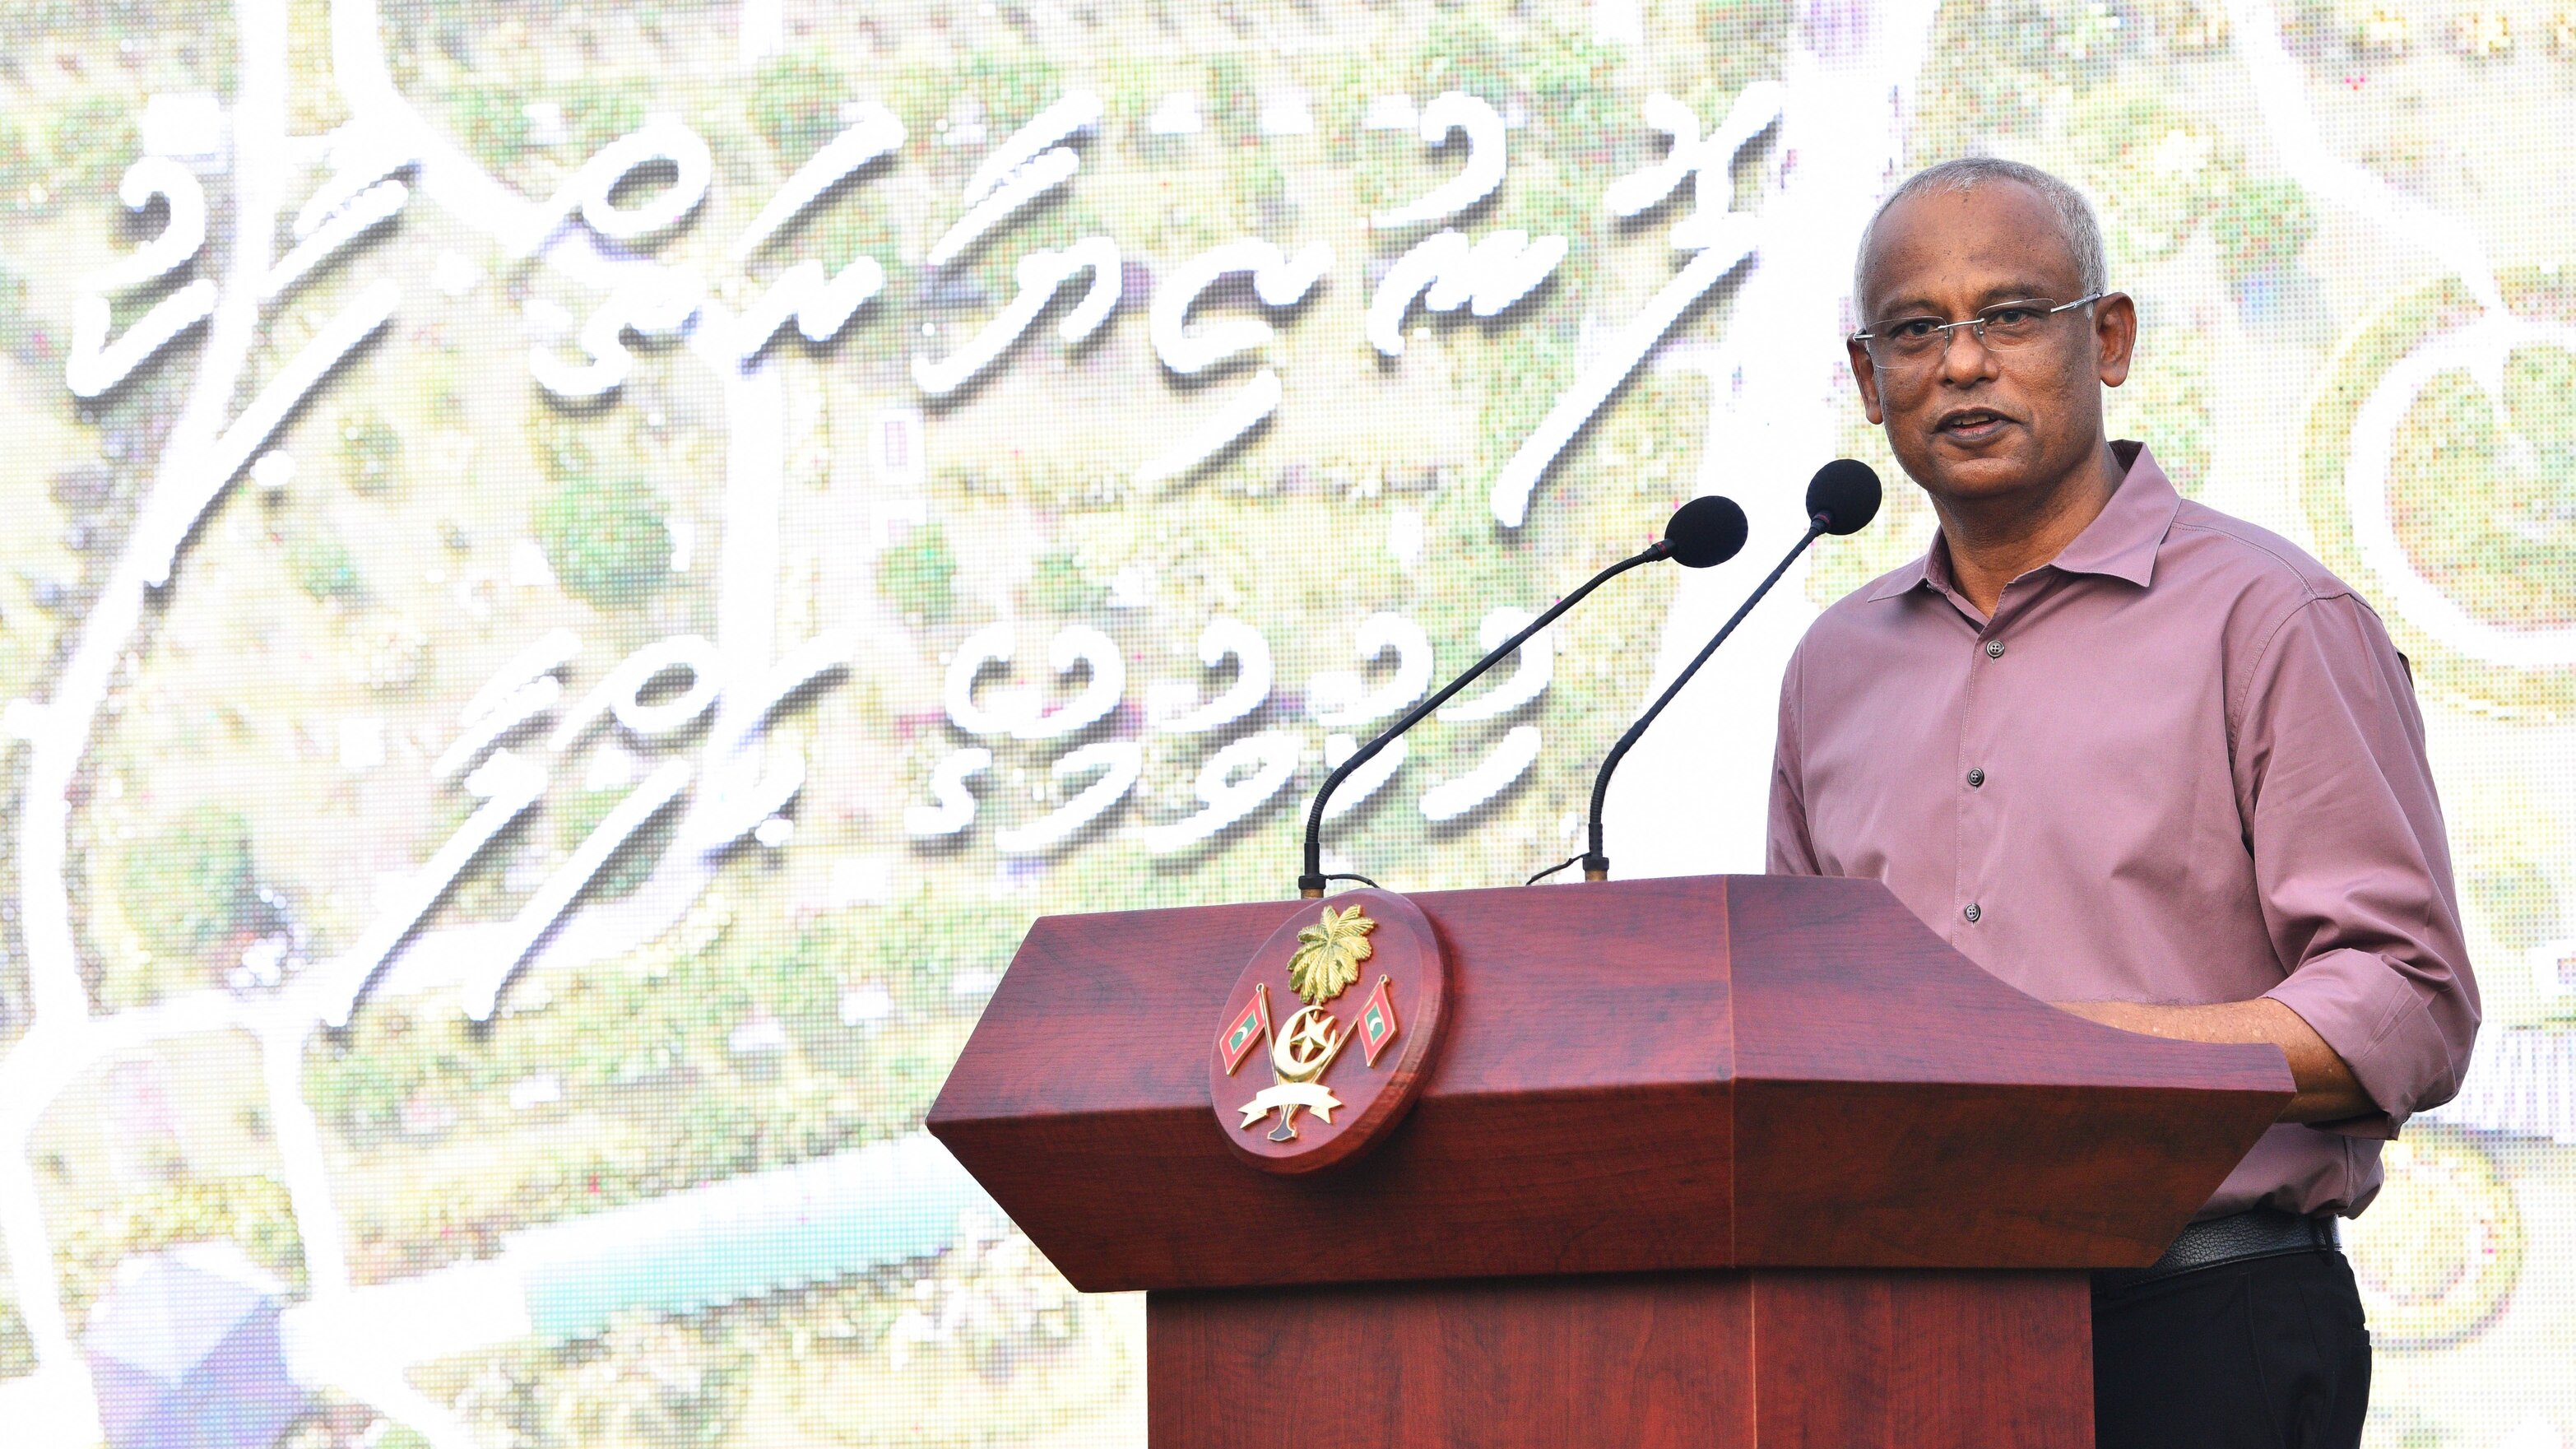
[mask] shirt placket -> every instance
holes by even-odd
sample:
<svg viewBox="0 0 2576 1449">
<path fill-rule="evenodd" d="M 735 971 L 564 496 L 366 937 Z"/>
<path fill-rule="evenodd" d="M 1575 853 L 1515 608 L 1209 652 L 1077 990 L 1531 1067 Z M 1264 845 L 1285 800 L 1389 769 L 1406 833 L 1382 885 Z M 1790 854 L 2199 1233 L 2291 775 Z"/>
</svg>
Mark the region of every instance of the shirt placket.
<svg viewBox="0 0 2576 1449">
<path fill-rule="evenodd" d="M 1996 725 L 2008 715 L 2006 681 L 2002 671 L 2009 667 L 2014 619 L 2027 612 L 2027 583 L 2017 581 L 1998 602 L 1995 612 L 1978 629 L 1968 653 L 1956 749 L 1947 788 L 1954 803 L 1953 895 L 1949 937 L 1963 947 L 1983 930 L 1990 929 L 1994 911 L 2009 904 L 1994 897 L 2000 883 L 1990 878 L 1995 828 L 1991 782 L 2003 763 L 1992 757 Z"/>
</svg>

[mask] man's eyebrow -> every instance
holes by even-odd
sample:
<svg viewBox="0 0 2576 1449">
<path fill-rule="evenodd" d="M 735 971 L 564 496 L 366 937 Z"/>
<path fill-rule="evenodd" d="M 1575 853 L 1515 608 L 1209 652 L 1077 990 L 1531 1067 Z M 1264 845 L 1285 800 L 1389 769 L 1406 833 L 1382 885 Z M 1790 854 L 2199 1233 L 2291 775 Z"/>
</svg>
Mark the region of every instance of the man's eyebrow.
<svg viewBox="0 0 2576 1449">
<path fill-rule="evenodd" d="M 2041 299 L 2054 300 L 2052 285 L 2030 279 L 2019 279 L 1988 286 L 1978 296 L 1979 309 L 2003 302 Z M 1942 309 L 1928 298 L 1913 296 L 1889 301 L 1873 312 L 1871 320 L 1938 314 Z"/>
<path fill-rule="evenodd" d="M 2025 279 L 1990 287 L 1980 294 L 1981 306 L 2003 302 L 2038 299 L 2059 300 L 2053 295 L 2057 289 L 2052 284 Z"/>
</svg>

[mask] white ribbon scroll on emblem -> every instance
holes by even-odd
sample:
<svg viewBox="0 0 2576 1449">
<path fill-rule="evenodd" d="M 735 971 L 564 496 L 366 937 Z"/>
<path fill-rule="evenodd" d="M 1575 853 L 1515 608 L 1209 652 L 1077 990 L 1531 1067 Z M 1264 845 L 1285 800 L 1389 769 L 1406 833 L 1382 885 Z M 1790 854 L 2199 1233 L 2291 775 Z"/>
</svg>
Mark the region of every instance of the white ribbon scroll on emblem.
<svg viewBox="0 0 2576 1449">
<path fill-rule="evenodd" d="M 1242 1128 L 1249 1129 L 1270 1112 L 1281 1107 L 1302 1107 L 1313 1112 L 1318 1119 L 1329 1124 L 1332 1112 L 1343 1105 L 1328 1088 L 1319 1083 L 1293 1083 L 1283 1082 L 1264 1089 L 1239 1109 L 1243 1115 Z"/>
</svg>

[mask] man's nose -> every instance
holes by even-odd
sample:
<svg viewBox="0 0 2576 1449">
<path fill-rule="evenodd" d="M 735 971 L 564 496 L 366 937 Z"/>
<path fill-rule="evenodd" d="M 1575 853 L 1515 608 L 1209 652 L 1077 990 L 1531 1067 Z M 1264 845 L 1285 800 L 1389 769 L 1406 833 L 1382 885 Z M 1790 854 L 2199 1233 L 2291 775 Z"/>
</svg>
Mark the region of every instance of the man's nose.
<svg viewBox="0 0 2576 1449">
<path fill-rule="evenodd" d="M 1963 385 L 1985 379 L 1995 371 L 1993 355 L 1974 325 L 1962 324 L 1949 329 L 1944 335 L 1944 348 L 1941 358 L 1941 370 L 1944 380 Z"/>
</svg>

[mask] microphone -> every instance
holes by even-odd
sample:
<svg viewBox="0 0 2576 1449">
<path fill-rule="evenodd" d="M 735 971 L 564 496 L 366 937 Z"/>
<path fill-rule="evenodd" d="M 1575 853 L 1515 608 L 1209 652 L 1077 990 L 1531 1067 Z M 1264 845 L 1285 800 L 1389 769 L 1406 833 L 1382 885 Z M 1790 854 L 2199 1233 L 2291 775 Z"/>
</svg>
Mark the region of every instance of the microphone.
<svg viewBox="0 0 2576 1449">
<path fill-rule="evenodd" d="M 1658 547 L 1682 567 L 1696 569 L 1710 567 L 1729 560 L 1742 549 L 1749 535 L 1749 523 L 1741 507 L 1726 497 L 1713 495 L 1691 499 L 1680 507 L 1670 519 Z"/>
<path fill-rule="evenodd" d="M 1320 835 L 1326 802 L 1344 779 L 1467 685 L 1609 579 L 1636 567 L 1669 558 L 1691 569 L 1710 567 L 1733 557 L 1745 543 L 1749 527 L 1741 507 L 1723 496 L 1707 496 L 1687 501 L 1669 520 L 1663 537 L 1646 549 L 1602 570 L 1365 744 L 1328 775 L 1313 798 L 1304 838 L 1303 871 L 1298 881 L 1301 898 L 1321 898 L 1329 878 L 1322 873 Z"/>
<path fill-rule="evenodd" d="M 1819 536 L 1855 534 L 1873 520 L 1881 504 L 1881 481 L 1867 464 L 1843 458 L 1825 465 L 1812 478 L 1804 498 L 1809 525 L 1801 538 L 1724 625 L 1610 749 L 1597 775 L 1590 803 L 1588 852 L 1580 857 L 1586 881 L 1607 880 L 1609 863 L 1603 848 L 1603 807 L 1612 773 L 1636 741 L 1794 562 Z"/>
</svg>

